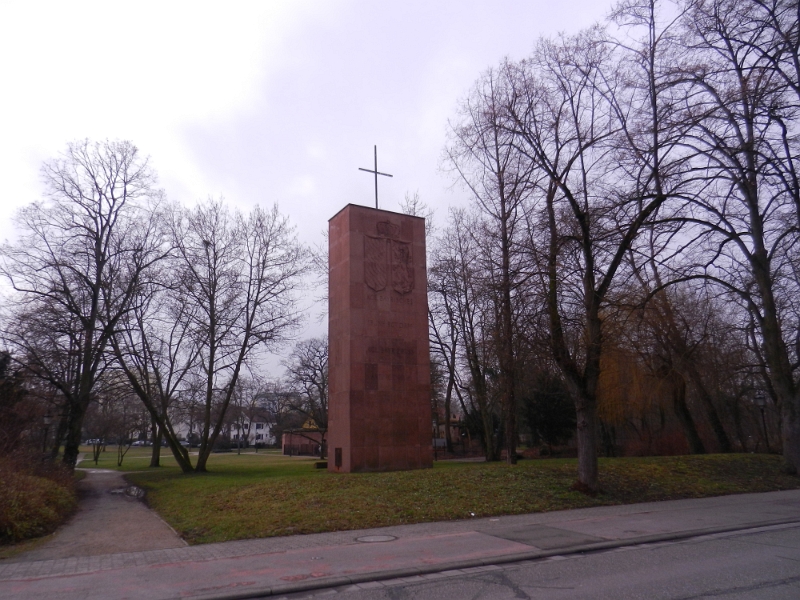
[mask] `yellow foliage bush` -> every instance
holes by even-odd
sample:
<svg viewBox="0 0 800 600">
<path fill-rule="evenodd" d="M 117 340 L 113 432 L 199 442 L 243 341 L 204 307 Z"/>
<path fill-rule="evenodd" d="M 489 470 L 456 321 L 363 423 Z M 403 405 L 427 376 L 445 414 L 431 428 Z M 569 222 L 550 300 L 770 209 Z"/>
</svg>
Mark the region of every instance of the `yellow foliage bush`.
<svg viewBox="0 0 800 600">
<path fill-rule="evenodd" d="M 28 473 L 20 469 L 14 462 L 0 460 L 0 544 L 12 543 L 50 533 L 73 512 L 77 504 L 76 496 L 71 482 L 63 477 L 48 477 Z"/>
</svg>

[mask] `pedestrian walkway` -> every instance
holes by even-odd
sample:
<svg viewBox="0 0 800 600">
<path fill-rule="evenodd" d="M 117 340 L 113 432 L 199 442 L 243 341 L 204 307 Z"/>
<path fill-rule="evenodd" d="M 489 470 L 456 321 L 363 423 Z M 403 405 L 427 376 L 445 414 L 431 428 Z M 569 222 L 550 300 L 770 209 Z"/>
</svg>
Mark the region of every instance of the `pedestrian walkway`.
<svg viewBox="0 0 800 600">
<path fill-rule="evenodd" d="M 795 524 L 800 528 L 800 490 L 584 509 L 449 522 L 441 522 L 343 532 L 271 538 L 64 559 L 0 563 L 0 596 L 18 599 L 84 599 L 117 598 L 136 599 L 187 598 L 218 599 L 253 598 L 342 585 L 376 585 L 372 582 L 400 577 L 441 576 L 442 572 L 698 536 L 748 528 Z"/>
<path fill-rule="evenodd" d="M 52 536 L 33 550 L 19 555 L 7 562 L 28 562 L 78 558 L 172 548 L 181 548 L 187 545 L 168 524 L 139 500 L 139 490 L 125 481 L 121 472 L 98 469 L 82 469 L 87 475 L 77 485 L 80 502 L 78 512 Z M 8 564 L 5 560 L 0 565 Z"/>
</svg>

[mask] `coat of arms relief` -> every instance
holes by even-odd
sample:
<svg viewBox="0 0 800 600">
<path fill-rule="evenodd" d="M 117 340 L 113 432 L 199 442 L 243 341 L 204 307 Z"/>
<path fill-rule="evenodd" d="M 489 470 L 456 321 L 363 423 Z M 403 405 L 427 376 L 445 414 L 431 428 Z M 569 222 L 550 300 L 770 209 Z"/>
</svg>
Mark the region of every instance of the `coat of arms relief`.
<svg viewBox="0 0 800 600">
<path fill-rule="evenodd" d="M 377 292 L 381 291 L 391 283 L 392 289 L 401 294 L 412 292 L 414 285 L 413 260 L 411 248 L 411 244 L 397 239 L 400 227 L 388 221 L 383 221 L 376 224 L 376 236 L 366 235 L 364 239 L 364 275 L 366 286 Z"/>
</svg>

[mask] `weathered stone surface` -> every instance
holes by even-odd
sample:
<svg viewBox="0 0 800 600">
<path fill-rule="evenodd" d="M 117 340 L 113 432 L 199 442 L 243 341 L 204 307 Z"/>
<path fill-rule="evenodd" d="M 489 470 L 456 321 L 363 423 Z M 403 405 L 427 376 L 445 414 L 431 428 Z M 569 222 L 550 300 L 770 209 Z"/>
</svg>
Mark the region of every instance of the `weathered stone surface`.
<svg viewBox="0 0 800 600">
<path fill-rule="evenodd" d="M 330 471 L 348 472 L 412 469 L 432 466 L 430 389 L 424 219 L 350 204 L 329 221 L 329 466 Z"/>
</svg>

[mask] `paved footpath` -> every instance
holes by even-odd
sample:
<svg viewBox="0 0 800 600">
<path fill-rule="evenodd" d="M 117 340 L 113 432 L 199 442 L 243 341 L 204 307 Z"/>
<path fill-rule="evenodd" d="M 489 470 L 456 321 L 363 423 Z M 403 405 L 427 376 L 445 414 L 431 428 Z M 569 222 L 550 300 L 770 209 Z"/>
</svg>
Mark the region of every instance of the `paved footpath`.
<svg viewBox="0 0 800 600">
<path fill-rule="evenodd" d="M 125 481 L 121 472 L 88 468 L 83 470 L 88 474 L 77 485 L 80 502 L 78 512 L 52 536 L 33 550 L 14 558 L 10 562 L 51 560 L 149 550 L 184 547 L 188 546 L 167 523 L 140 501 L 139 489 Z"/>
<path fill-rule="evenodd" d="M 0 598 L 29 599 L 153 599 L 180 598 L 225 599 L 254 598 L 343 585 L 370 587 L 383 580 L 402 578 L 433 578 L 459 571 L 472 572 L 492 565 L 692 537 L 756 527 L 800 523 L 800 490 L 585 509 L 459 521 L 430 523 L 365 530 L 273 538 L 49 560 L 23 560 L 0 564 Z"/>
</svg>

